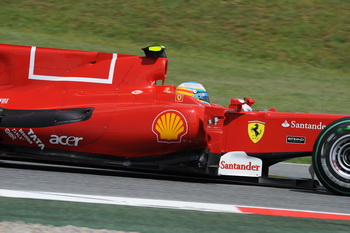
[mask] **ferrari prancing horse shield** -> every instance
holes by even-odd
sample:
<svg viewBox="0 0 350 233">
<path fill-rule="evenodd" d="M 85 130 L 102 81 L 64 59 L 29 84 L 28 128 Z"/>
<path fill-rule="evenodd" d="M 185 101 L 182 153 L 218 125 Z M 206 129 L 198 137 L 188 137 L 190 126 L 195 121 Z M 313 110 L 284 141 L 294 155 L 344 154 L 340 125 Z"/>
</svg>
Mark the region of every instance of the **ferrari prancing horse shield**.
<svg viewBox="0 0 350 233">
<path fill-rule="evenodd" d="M 248 134 L 252 142 L 256 143 L 263 137 L 265 129 L 265 122 L 257 121 L 248 121 Z"/>
</svg>

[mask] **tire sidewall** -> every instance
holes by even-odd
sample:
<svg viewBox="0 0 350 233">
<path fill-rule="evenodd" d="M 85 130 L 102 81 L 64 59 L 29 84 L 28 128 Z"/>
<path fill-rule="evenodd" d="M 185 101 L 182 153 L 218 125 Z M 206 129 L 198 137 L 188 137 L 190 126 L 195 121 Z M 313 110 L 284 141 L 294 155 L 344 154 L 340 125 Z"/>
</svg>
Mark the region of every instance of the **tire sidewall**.
<svg viewBox="0 0 350 233">
<path fill-rule="evenodd" d="M 313 153 L 312 159 L 315 172 L 321 183 L 330 191 L 337 194 L 344 195 L 350 195 L 350 180 L 343 177 L 332 168 L 331 150 L 335 143 L 339 142 L 342 137 L 350 137 L 350 130 L 343 130 L 349 128 L 350 122 L 350 117 L 346 117 L 333 122 L 324 129 L 320 134 L 315 143 Z"/>
</svg>

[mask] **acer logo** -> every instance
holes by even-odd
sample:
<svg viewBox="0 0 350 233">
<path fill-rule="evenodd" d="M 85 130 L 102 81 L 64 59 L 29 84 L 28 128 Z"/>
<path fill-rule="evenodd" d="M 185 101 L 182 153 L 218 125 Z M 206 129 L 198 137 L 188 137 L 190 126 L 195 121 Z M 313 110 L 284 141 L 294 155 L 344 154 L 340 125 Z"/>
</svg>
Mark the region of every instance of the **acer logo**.
<svg viewBox="0 0 350 233">
<path fill-rule="evenodd" d="M 83 137 L 67 136 L 65 136 L 51 135 L 50 142 L 52 144 L 57 144 L 67 146 L 78 146 L 79 141 L 83 140 Z"/>
</svg>

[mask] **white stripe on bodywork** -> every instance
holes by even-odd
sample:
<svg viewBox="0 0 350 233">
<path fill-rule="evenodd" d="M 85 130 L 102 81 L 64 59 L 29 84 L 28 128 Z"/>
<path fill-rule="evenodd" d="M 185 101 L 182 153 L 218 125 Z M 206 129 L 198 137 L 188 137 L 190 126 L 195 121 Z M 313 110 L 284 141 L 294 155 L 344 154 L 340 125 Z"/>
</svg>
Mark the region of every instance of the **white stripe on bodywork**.
<svg viewBox="0 0 350 233">
<path fill-rule="evenodd" d="M 95 83 L 108 84 L 112 84 L 115 69 L 115 65 L 117 58 L 118 57 L 116 53 L 113 53 L 113 56 L 111 60 L 109 71 L 108 79 L 95 78 L 85 77 L 74 77 L 58 76 L 42 75 L 38 75 L 34 74 L 35 60 L 36 47 L 32 46 L 31 50 L 30 59 L 29 72 L 28 79 L 36 80 L 51 81 L 71 81 L 80 82 Z"/>
</svg>

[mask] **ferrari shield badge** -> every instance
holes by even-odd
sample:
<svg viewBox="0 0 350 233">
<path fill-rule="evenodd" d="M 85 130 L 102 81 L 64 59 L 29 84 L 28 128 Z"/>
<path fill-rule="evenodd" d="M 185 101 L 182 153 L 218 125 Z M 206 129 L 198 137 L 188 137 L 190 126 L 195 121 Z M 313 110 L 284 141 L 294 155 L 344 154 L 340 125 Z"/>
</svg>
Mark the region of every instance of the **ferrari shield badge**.
<svg viewBox="0 0 350 233">
<path fill-rule="evenodd" d="M 256 143 L 263 137 L 265 129 L 265 122 L 257 121 L 248 121 L 248 134 L 252 142 Z"/>
</svg>

